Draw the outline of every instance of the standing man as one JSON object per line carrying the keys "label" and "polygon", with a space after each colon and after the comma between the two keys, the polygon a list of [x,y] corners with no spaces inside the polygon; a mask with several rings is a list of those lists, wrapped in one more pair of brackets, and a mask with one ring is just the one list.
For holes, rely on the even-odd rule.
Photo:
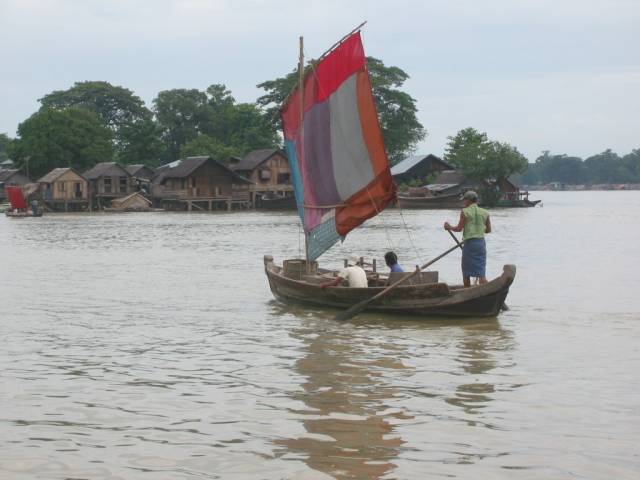
{"label": "standing man", "polygon": [[478,277],[480,284],[486,284],[486,245],[484,237],[486,233],[491,233],[491,226],[489,214],[487,210],[481,208],[477,206],[478,198],[477,192],[471,191],[467,191],[463,196],[463,201],[465,206],[460,213],[459,223],[454,227],[447,222],[444,223],[444,229],[456,232],[463,231],[463,237],[462,270],[464,286],[470,287],[470,277]]}
{"label": "standing man", "polygon": [[341,282],[346,281],[348,287],[357,288],[368,288],[368,282],[365,271],[359,264],[359,259],[354,256],[350,256],[347,261],[347,267],[340,271],[335,279],[324,283],[319,286],[322,288],[339,285]]}

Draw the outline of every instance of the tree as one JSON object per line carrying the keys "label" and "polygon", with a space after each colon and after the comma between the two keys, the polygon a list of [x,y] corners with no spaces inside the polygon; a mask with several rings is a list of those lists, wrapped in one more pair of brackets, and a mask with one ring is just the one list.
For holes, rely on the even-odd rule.
{"label": "tree", "polygon": [[460,131],[453,137],[449,136],[444,159],[450,163],[460,168],[464,175],[482,185],[481,194],[485,203],[490,204],[498,201],[498,196],[494,194],[495,190],[493,186],[500,183],[511,175],[522,172],[528,167],[528,161],[516,148],[508,144],[489,140],[486,134],[469,127]]}
{"label": "tree", "polygon": [[157,123],[151,119],[146,119],[121,127],[119,134],[121,143],[121,149],[117,159],[124,164],[143,164],[149,166],[155,166],[159,165],[165,151],[165,146],[161,139],[161,130]]}
{"label": "tree", "polygon": [[219,161],[225,162],[232,156],[237,155],[236,150],[230,147],[223,145],[213,138],[205,134],[203,134],[181,146],[180,157],[183,158],[191,156],[210,156]]}
{"label": "tree", "polygon": [[278,143],[277,134],[263,112],[255,104],[236,103],[229,90],[223,85],[213,84],[204,92],[197,90],[174,90],[161,92],[154,101],[155,108],[159,123],[162,129],[162,136],[166,144],[168,156],[172,159],[189,154],[208,154],[222,160],[234,155],[241,156],[253,149],[275,147]]}
{"label": "tree", "polygon": [[584,164],[586,168],[588,176],[592,183],[600,184],[613,183],[623,183],[631,180],[632,175],[626,168],[620,157],[610,149],[603,152],[585,159]]}
{"label": "tree", "polygon": [[[367,67],[369,71],[373,93],[385,145],[392,165],[400,161],[415,148],[416,144],[425,138],[426,132],[416,117],[417,110],[414,99],[408,94],[400,89],[404,83],[409,77],[407,73],[395,66],[386,67],[381,60],[371,57],[367,57]],[[298,73],[296,69],[285,76],[260,83],[257,87],[263,89],[266,93],[257,99],[256,103],[265,109],[266,114],[276,130],[281,130],[279,114],[279,109],[298,82]],[[306,68],[307,72],[314,63],[313,59]]]}
{"label": "tree", "polygon": [[622,160],[624,164],[632,176],[632,182],[636,183],[640,183],[640,149],[635,149],[628,154],[623,157]]}
{"label": "tree", "polygon": [[40,177],[57,167],[72,167],[80,171],[90,168],[97,163],[112,160],[114,152],[112,141],[113,134],[102,122],[95,113],[83,108],[74,107],[63,110],[41,109],[18,126],[18,137],[15,141],[12,151],[16,165],[34,178]]}
{"label": "tree", "polygon": [[166,146],[168,158],[173,161],[179,157],[181,147],[188,142],[197,138],[202,124],[206,119],[207,94],[196,89],[174,89],[160,92],[154,100],[154,108],[162,133],[162,138]]}
{"label": "tree", "polygon": [[72,107],[82,107],[95,113],[105,126],[112,130],[114,136],[115,148],[118,160],[124,163],[155,163],[160,151],[159,132],[153,125],[153,114],[145,105],[143,101],[130,90],[120,86],[115,86],[103,81],[76,82],[70,89],[55,91],[46,95],[39,100],[43,109],[63,110]]}
{"label": "tree", "polygon": [[9,156],[9,151],[11,147],[13,141],[8,135],[4,133],[0,133],[0,161],[6,160]]}

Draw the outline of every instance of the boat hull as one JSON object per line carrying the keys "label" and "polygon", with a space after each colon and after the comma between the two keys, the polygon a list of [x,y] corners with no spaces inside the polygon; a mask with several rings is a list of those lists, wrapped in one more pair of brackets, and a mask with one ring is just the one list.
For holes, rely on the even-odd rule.
{"label": "boat hull", "polygon": [[403,209],[458,209],[463,208],[464,205],[459,194],[453,194],[451,195],[445,195],[428,197],[412,196],[398,196],[398,206]]}
{"label": "boat hull", "polygon": [[[435,316],[465,317],[496,316],[501,310],[515,276],[516,269],[514,265],[505,265],[501,276],[486,284],[468,288],[450,287],[444,283],[399,286],[381,298],[370,303],[366,310],[394,314],[404,314],[428,317]],[[318,281],[299,280],[285,276],[282,269],[274,264],[271,256],[265,256],[265,270],[271,290],[275,298],[286,303],[299,303],[318,306],[344,309],[369,298],[383,290],[384,286],[365,288],[331,287],[322,289]]]}
{"label": "boat hull", "polygon": [[296,202],[295,197],[291,196],[291,197],[265,198],[261,199],[260,203],[257,206],[257,208],[265,210],[296,210]]}
{"label": "boat hull", "polygon": [[31,212],[15,212],[8,210],[4,212],[6,216],[12,218],[16,218],[37,217],[42,217],[42,212],[36,213],[38,214],[34,214]]}

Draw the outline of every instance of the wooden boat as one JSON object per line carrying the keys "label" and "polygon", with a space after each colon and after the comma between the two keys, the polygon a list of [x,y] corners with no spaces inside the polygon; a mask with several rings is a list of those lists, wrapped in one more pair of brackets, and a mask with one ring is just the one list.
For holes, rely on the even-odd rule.
{"label": "wooden boat", "polygon": [[37,203],[33,208],[29,208],[22,187],[18,186],[7,186],[5,189],[10,204],[10,208],[4,211],[6,216],[12,218],[39,217],[43,215],[42,209],[37,208]]}
{"label": "wooden boat", "polygon": [[335,280],[338,271],[319,269],[317,259],[351,231],[395,202],[397,195],[380,129],[358,28],[345,37],[314,63],[312,71],[305,75],[301,37],[298,86],[286,100],[281,110],[285,146],[291,170],[296,202],[305,234],[305,258],[284,260],[282,268],[276,265],[271,255],[264,255],[264,269],[272,292],[277,300],[330,307],[347,308],[368,300],[384,291],[389,283],[397,285],[365,307],[374,311],[432,316],[490,316],[498,314],[515,276],[515,266],[506,265],[502,275],[485,285],[467,288],[440,283],[432,272],[407,274],[401,282],[373,271],[368,272],[368,288],[355,288],[342,286],[320,287],[324,283]]}
{"label": "wooden boat", "polygon": [[398,207],[405,209],[461,209],[464,205],[460,194],[451,194],[428,196],[398,195]]}
{"label": "wooden boat", "polygon": [[539,204],[542,200],[536,200],[532,201],[527,198],[522,199],[514,200],[503,199],[498,202],[497,207],[508,208],[529,208],[534,207]]}
{"label": "wooden boat", "polygon": [[[504,265],[502,275],[485,284],[466,288],[462,286],[451,286],[443,282],[413,284],[400,286],[386,295],[368,305],[367,310],[380,312],[426,316],[494,316],[498,314],[507,296],[509,289],[515,278],[516,269],[515,265]],[[302,268],[288,268],[291,264],[285,261],[284,268],[274,265],[273,257],[266,255],[264,259],[265,272],[268,278],[271,291],[278,300],[289,303],[299,303],[338,308],[347,308],[359,302],[372,297],[384,289],[388,284],[388,277],[367,272],[369,279],[369,288],[352,288],[339,286],[323,288],[319,285],[336,277],[337,271],[319,269],[310,274],[305,273],[306,265],[304,259]]]}
{"label": "wooden boat", "polygon": [[16,218],[37,217],[42,217],[43,214],[41,210],[39,212],[35,214],[30,210],[20,211],[16,211],[8,210],[4,212],[7,217]]}
{"label": "wooden boat", "polygon": [[260,200],[256,208],[267,210],[296,210],[296,201],[294,196],[268,195],[264,195]]}

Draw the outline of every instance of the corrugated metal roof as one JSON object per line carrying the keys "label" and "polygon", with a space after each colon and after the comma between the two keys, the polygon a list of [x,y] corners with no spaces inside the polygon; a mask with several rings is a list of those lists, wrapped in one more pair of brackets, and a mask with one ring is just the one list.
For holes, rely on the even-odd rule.
{"label": "corrugated metal roof", "polygon": [[391,172],[392,176],[404,174],[405,173],[423,161],[437,161],[442,163],[448,167],[453,169],[454,167],[435,155],[431,154],[423,155],[415,155],[409,156],[391,168]]}

